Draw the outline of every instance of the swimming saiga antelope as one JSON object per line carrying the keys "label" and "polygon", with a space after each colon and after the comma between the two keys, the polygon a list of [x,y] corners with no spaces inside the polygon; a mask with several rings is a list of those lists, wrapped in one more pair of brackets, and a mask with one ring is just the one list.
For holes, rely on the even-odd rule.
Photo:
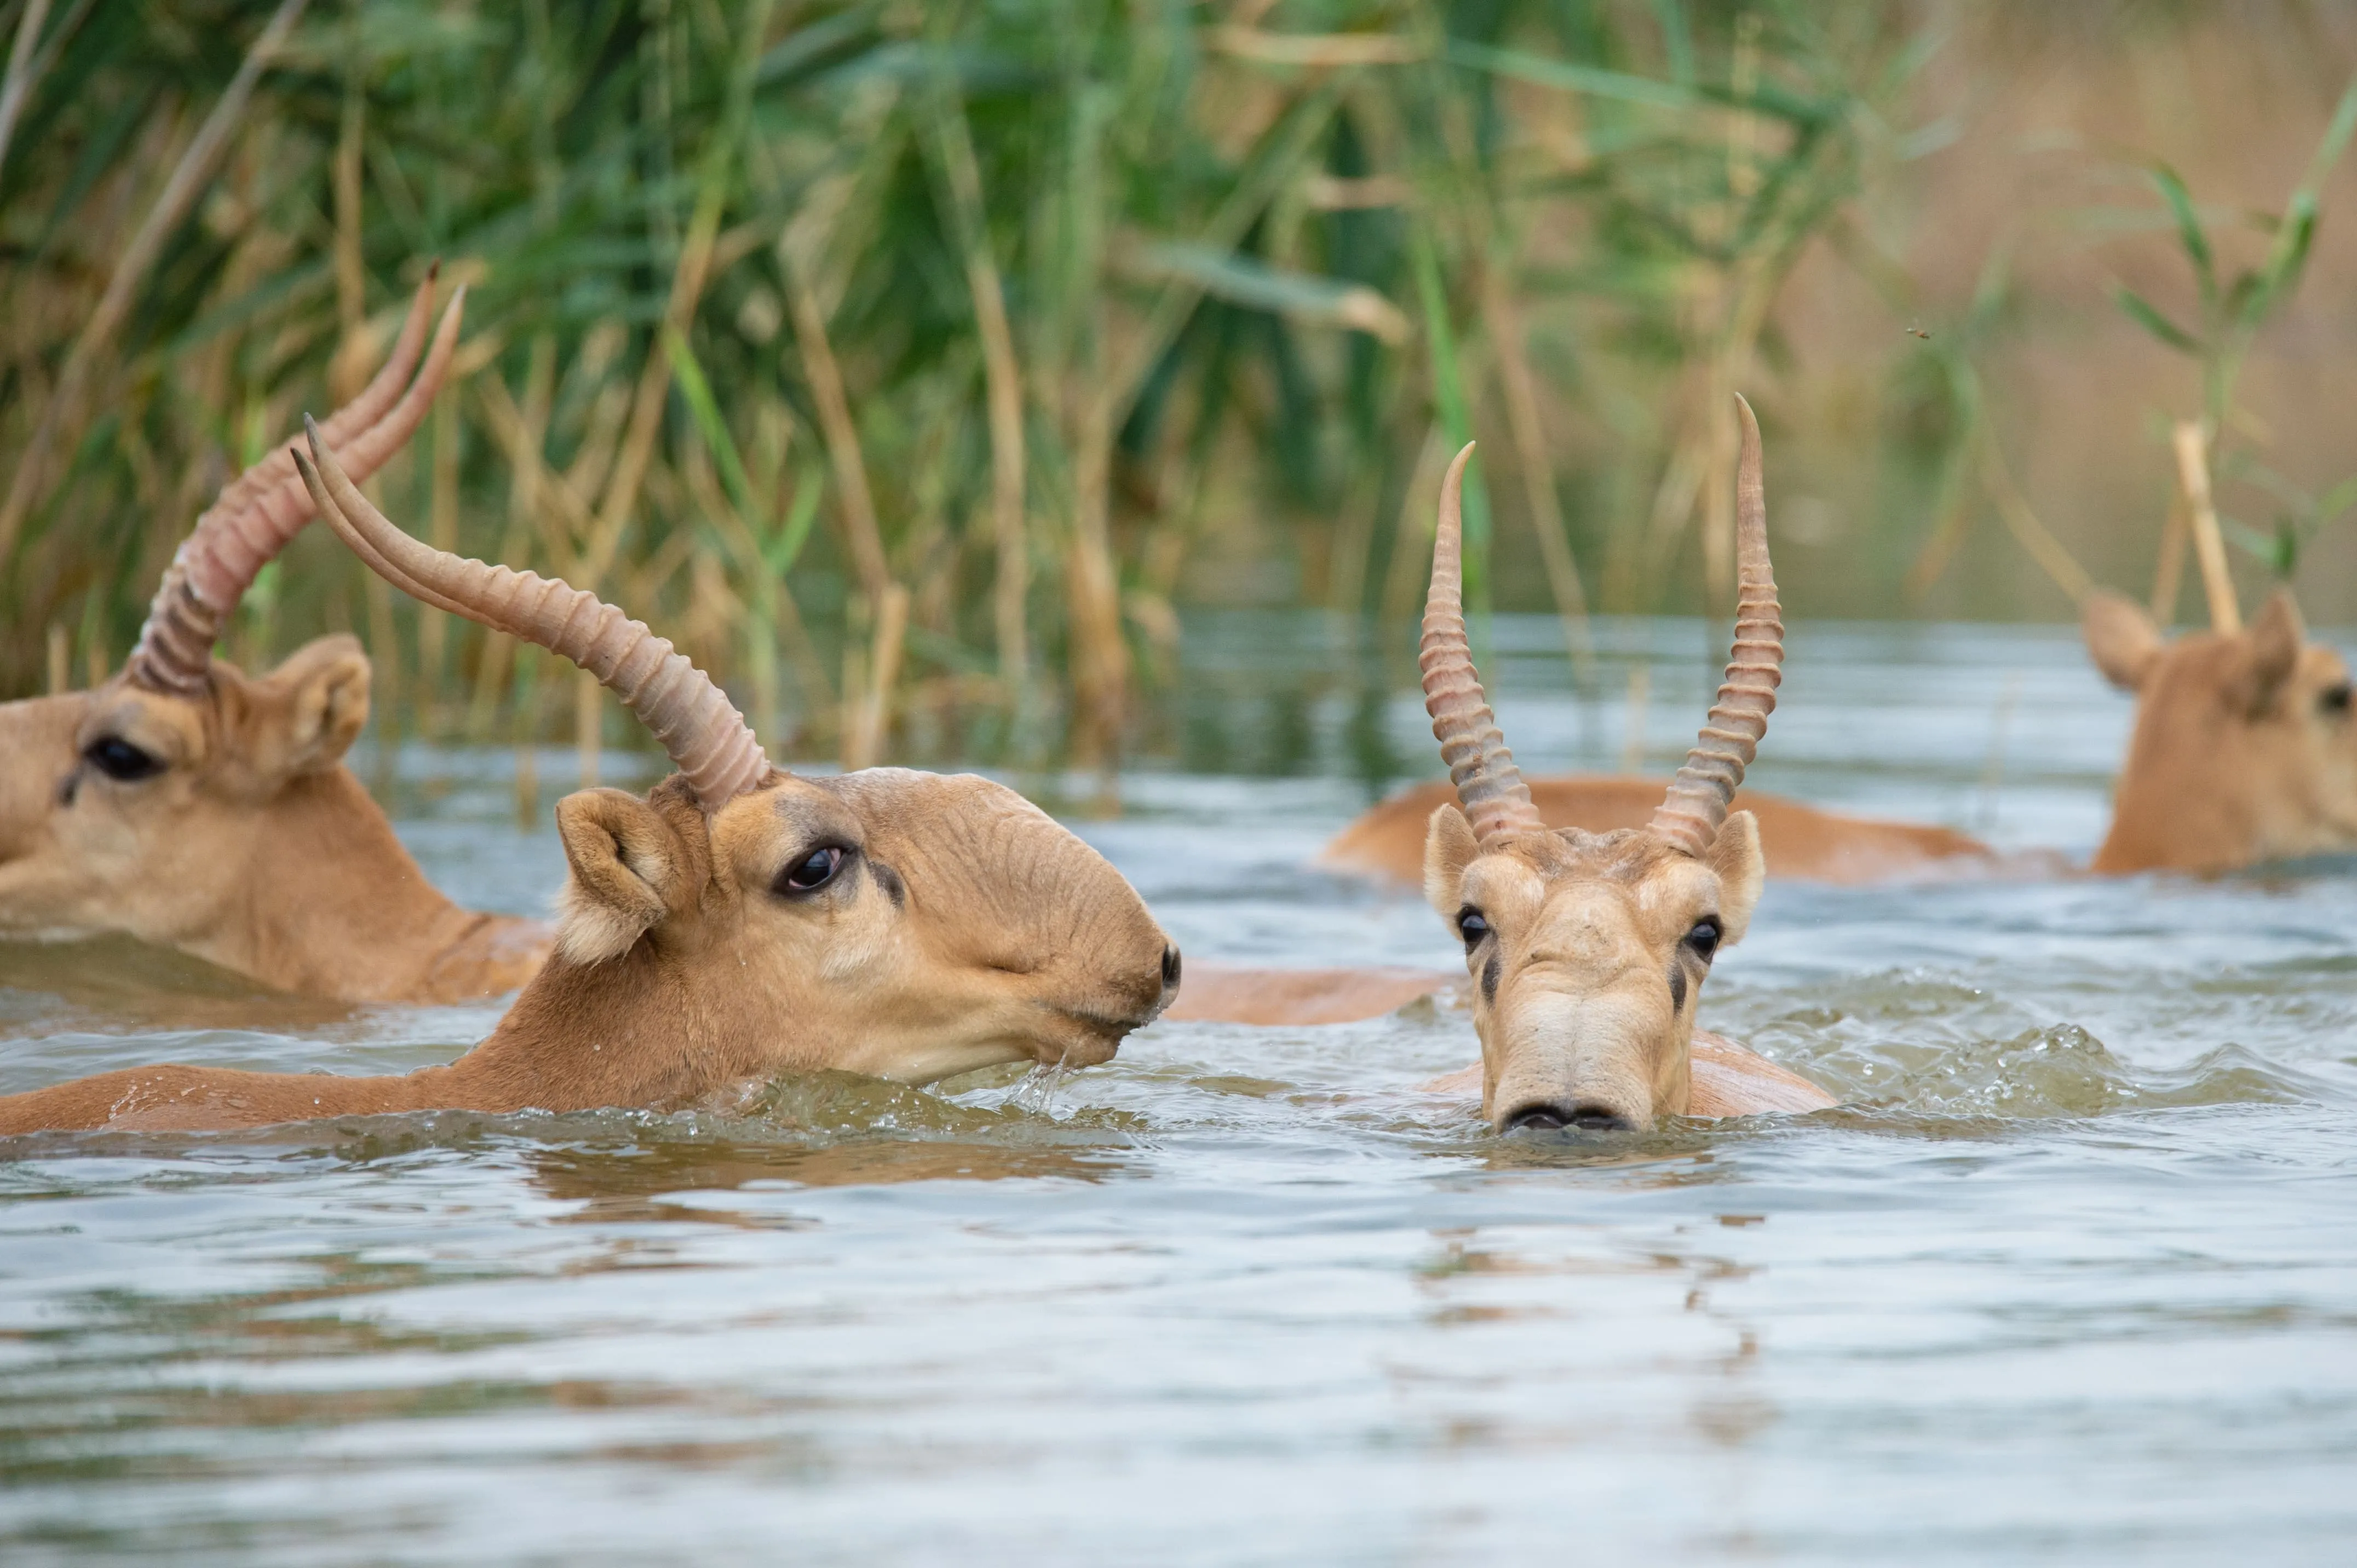
{"label": "swimming saiga antelope", "polygon": [[[258,573],[309,521],[313,505],[288,447],[280,447],[226,486],[179,547],[124,668],[93,690],[0,703],[0,938],[55,940],[119,933],[192,955],[278,989],[351,1001],[448,1001],[512,991],[540,964],[550,938],[544,923],[464,910],[435,890],[342,758],[369,714],[371,664],[354,638],[330,635],[304,645],[266,675],[250,676],[211,653]],[[407,440],[442,384],[457,340],[465,290],[457,291],[426,349],[433,276],[421,285],[386,366],[321,432],[353,473],[365,478]]]}
{"label": "swimming saiga antelope", "polygon": [[1130,886],[1090,847],[1010,789],[982,779],[881,768],[811,780],[777,769],[720,687],[664,640],[587,592],[430,549],[395,528],[352,485],[316,428],[299,462],[319,511],[371,567],[410,596],[550,650],[597,675],[649,726],[679,770],[643,797],[603,788],[565,796],[555,813],[569,867],[554,952],[487,1040],[451,1064],[395,1077],[335,1077],[162,1066],[117,1071],[0,1099],[0,1134],[48,1129],[198,1129],[407,1111],[662,1107],[712,1102],[784,1071],[833,1068],[920,1083],[1004,1062],[1095,1065],[1160,1012],[1179,982],[1179,957]]}
{"label": "swimming saiga antelope", "polygon": [[1434,1087],[1478,1092],[1493,1128],[1645,1129],[1662,1116],[1817,1110],[1835,1103],[1813,1084],[1695,1026],[1714,955],[1744,936],[1765,878],[1758,822],[1750,812],[1730,809],[1773,708],[1782,660],[1781,623],[1769,552],[1760,434],[1749,406],[1738,401],[1741,436],[1737,485],[1738,621],[1725,682],[1689,757],[1645,825],[1601,831],[1545,826],[1499,731],[1469,655],[1461,600],[1461,478],[1471,447],[1459,454],[1444,482],[1420,660],[1426,700],[1456,797],[1430,813],[1424,858],[1425,896],[1463,942],[1481,1064]]}

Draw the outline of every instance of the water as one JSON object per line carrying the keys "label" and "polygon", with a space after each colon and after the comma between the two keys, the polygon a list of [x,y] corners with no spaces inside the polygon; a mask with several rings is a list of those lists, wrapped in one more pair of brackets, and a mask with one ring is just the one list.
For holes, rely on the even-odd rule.
{"label": "water", "polygon": [[[1845,891],[1771,886],[1747,941],[1720,959],[1702,1015],[1850,1097],[1853,1109],[1585,1144],[1492,1139],[1468,1108],[1415,1090],[1474,1054],[1469,1020],[1428,1003],[1367,1025],[1275,1030],[1165,1023],[1056,1086],[1005,1071],[929,1093],[831,1074],[778,1082],[753,1116],[415,1116],[218,1136],[48,1138],[0,1145],[0,1561],[305,1563],[1150,1561],[1221,1563],[1846,1562],[2344,1562],[2357,1507],[2357,956],[2348,875],[2327,868],[2204,883],[2162,878]],[[1305,869],[1318,844],[1385,783],[1432,769],[1401,659],[1326,622],[1236,618],[1190,627],[1189,679],[1115,819],[1077,824],[1135,880],[1191,957],[1271,963],[1451,962],[1453,943],[1417,902]],[[2128,715],[2060,630],[1804,628],[1757,781],[1765,789],[1975,829],[2007,844],[2092,848]],[[0,1090],[160,1057],[257,1067],[386,1071],[445,1058],[488,1029],[495,1009],[347,1010],[253,995],[218,975],[104,947],[0,957]],[[1679,622],[1605,627],[1596,702],[1573,702],[1545,621],[1498,632],[1501,717],[1528,767],[1611,766],[1628,745],[1627,666],[1652,660],[1644,751],[1665,772],[1706,700],[1703,628]],[[501,757],[410,754],[394,793],[404,832],[445,886],[497,908],[542,908],[562,865],[549,832],[517,832]]]}

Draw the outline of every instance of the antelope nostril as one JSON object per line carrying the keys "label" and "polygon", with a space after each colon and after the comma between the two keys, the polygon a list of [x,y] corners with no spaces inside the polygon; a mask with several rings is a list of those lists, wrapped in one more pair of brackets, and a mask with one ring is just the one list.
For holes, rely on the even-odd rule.
{"label": "antelope nostril", "polygon": [[1175,944],[1166,944],[1161,964],[1161,975],[1166,991],[1178,987],[1181,976],[1181,955]]}
{"label": "antelope nostril", "polygon": [[1507,1117],[1503,1128],[1505,1132],[1576,1130],[1585,1132],[1617,1132],[1632,1130],[1632,1122],[1607,1107],[1593,1103],[1580,1103],[1567,1110],[1558,1105],[1537,1104],[1523,1108]]}

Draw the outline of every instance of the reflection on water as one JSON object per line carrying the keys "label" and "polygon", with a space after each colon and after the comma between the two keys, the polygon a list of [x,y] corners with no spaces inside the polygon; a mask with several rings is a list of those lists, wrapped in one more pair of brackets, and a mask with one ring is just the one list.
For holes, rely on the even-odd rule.
{"label": "reflection on water", "polygon": [[[689,1113],[387,1117],[226,1135],[32,1137],[0,1153],[0,1558],[17,1563],[1030,1561],[1506,1562],[1657,1552],[1666,1561],[2338,1561],[2357,1521],[2357,954],[2346,865],[2200,883],[2159,878],[1848,890],[1776,886],[1710,985],[1705,1019],[1840,1090],[1846,1110],[1597,1140],[1490,1138],[1470,1108],[1417,1087],[1472,1058],[1467,1017],[1429,1002],[1359,1026],[1271,1030],[1167,1022],[1055,1086],[1011,1069],[921,1090],[817,1073]],[[1451,963],[1446,932],[1415,901],[1305,869],[1311,852],[1374,791],[1434,770],[1404,663],[1325,621],[1237,618],[1190,628],[1190,676],[1112,820],[1080,824],[1142,887],[1190,956],[1277,963]],[[2127,717],[2058,631],[1867,628],[1800,632],[1762,786],[2084,854]],[[261,995],[194,965],[93,944],[0,954],[0,1089],[164,1057],[241,1066],[389,1072],[447,1058],[488,1030],[497,1008],[340,1008]],[[1666,772],[1707,699],[1705,632],[1680,622],[1608,626],[1595,693],[1574,698],[1544,621],[1501,627],[1501,717],[1533,768],[1611,767],[1626,743],[1629,662],[1653,660],[1642,746]],[[552,836],[517,832],[501,757],[409,752],[394,779],[401,825],[439,882],[483,907],[537,912],[560,873]]]}

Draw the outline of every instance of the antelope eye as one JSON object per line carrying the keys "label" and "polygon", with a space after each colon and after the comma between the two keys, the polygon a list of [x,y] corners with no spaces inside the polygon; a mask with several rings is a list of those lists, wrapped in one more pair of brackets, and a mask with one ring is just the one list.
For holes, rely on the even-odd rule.
{"label": "antelope eye", "polygon": [[131,782],[148,779],[165,770],[165,763],[151,753],[118,736],[105,736],[92,742],[83,752],[84,759],[107,777],[117,781]]}
{"label": "antelope eye", "polygon": [[1480,911],[1469,907],[1460,910],[1457,922],[1461,938],[1469,950],[1477,945],[1491,933],[1491,927]]}
{"label": "antelope eye", "polygon": [[841,847],[826,846],[813,851],[790,866],[780,875],[777,886],[780,892],[791,894],[808,894],[824,887],[835,877],[848,856]]}
{"label": "antelope eye", "polygon": [[1686,945],[1706,962],[1712,958],[1722,938],[1722,927],[1717,918],[1712,916],[1697,922],[1686,935],[1684,940]]}
{"label": "antelope eye", "polygon": [[2347,715],[2352,708],[2352,690],[2351,682],[2344,681],[2322,690],[2318,698],[2319,709],[2325,714],[2339,716]]}

